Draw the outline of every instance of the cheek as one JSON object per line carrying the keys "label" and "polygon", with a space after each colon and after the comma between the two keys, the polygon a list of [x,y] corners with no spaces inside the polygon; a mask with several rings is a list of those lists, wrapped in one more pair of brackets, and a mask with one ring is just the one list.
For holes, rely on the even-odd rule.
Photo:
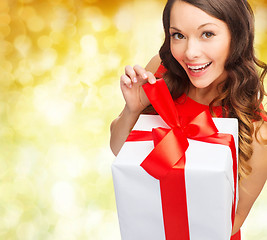
{"label": "cheek", "polygon": [[[224,66],[229,54],[230,48],[230,44],[223,42],[217,46],[213,48],[210,48],[209,55],[213,57],[213,58],[217,60],[217,62]],[[213,49],[213,51],[211,50]]]}
{"label": "cheek", "polygon": [[182,58],[183,60],[183,55],[182,46],[178,45],[180,46],[174,45],[176,44],[171,44],[170,47],[171,52],[174,58],[179,62],[181,62]]}

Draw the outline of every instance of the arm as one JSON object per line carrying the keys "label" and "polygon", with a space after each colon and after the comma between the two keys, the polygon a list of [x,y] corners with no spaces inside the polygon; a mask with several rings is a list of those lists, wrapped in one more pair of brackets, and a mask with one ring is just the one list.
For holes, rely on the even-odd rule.
{"label": "arm", "polygon": [[120,83],[122,92],[126,103],[124,108],[119,117],[114,120],[111,124],[110,129],[111,132],[110,145],[112,152],[116,155],[118,154],[122,146],[126,140],[130,132],[144,108],[150,104],[142,88],[142,85],[149,81],[152,85],[156,80],[153,74],[155,73],[157,69],[160,64],[160,59],[158,55],[154,56],[148,64],[145,69],[144,69],[137,65],[133,67],[126,66],[125,70],[125,74],[121,76]]}
{"label": "arm", "polygon": [[[250,175],[246,178],[242,179],[239,185],[239,201],[237,207],[236,216],[233,228],[232,234],[235,234],[240,228],[248,215],[250,210],[261,191],[266,181],[267,177],[267,145],[263,143],[259,143],[254,136],[252,145],[253,149],[253,154],[251,158],[248,163],[252,167],[252,171]],[[263,137],[263,139],[267,139],[267,123],[265,122],[261,127],[258,133],[260,135]]]}

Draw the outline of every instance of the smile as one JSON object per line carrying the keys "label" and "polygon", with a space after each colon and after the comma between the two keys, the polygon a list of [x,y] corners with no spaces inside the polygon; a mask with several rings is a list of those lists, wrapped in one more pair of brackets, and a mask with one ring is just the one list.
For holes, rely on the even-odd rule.
{"label": "smile", "polygon": [[193,66],[191,65],[187,65],[188,69],[189,69],[194,72],[197,73],[203,71],[209,67],[212,63],[213,62],[209,62],[209,63],[202,65],[197,65]]}

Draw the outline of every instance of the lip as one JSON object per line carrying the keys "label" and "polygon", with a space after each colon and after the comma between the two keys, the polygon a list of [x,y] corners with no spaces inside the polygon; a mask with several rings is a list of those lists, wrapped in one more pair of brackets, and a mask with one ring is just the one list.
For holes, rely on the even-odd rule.
{"label": "lip", "polygon": [[[186,66],[188,74],[193,77],[200,77],[204,75],[209,69],[212,64],[212,62],[208,62],[203,64],[202,63],[190,64],[186,63]],[[187,67],[190,66],[202,66],[207,64],[210,63],[211,63],[206,69],[199,72],[195,72],[193,71],[189,68]]]}

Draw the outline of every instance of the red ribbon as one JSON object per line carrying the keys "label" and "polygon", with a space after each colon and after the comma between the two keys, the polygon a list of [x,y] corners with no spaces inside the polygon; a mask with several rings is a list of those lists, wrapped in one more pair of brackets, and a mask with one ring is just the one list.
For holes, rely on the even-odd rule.
{"label": "red ribbon", "polygon": [[[161,128],[152,129],[152,132],[144,131],[132,131],[126,141],[142,141],[153,140],[155,147],[141,164],[145,171],[155,178],[160,180],[163,216],[164,220],[165,234],[167,240],[190,240],[187,208],[185,177],[184,171],[186,160],[185,153],[189,145],[187,138],[210,143],[226,145],[230,147],[232,153],[234,178],[234,188],[236,194],[237,173],[236,151],[234,139],[232,135],[219,133],[213,121],[209,111],[204,111],[195,117],[183,117],[178,114],[175,105],[169,92],[166,84],[163,79],[159,79],[156,83],[152,85],[148,83],[142,86],[146,95],[157,112],[171,129]],[[235,193],[234,198],[232,212],[232,224],[234,223],[235,211],[236,195]]]}

